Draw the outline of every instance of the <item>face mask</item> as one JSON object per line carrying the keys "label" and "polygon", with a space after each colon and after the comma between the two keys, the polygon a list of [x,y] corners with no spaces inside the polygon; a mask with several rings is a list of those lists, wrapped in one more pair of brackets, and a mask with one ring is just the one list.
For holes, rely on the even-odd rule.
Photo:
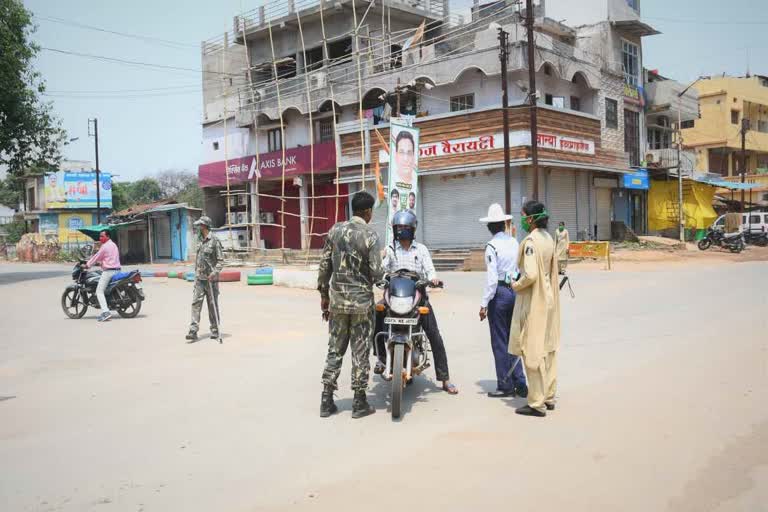
{"label": "face mask", "polygon": [[399,241],[402,240],[413,241],[414,237],[414,232],[413,228],[409,227],[399,227],[395,229],[395,239]]}
{"label": "face mask", "polygon": [[[540,218],[548,216],[548,212],[545,210],[544,212],[537,214],[526,216],[522,216],[521,221],[521,225],[523,229],[527,232],[531,232],[532,230],[531,220],[535,221]],[[532,227],[535,229],[535,226]]]}
{"label": "face mask", "polygon": [[563,232],[565,229],[565,227],[561,226],[558,229],[558,231]]}
{"label": "face mask", "polygon": [[104,235],[100,235],[99,238],[99,242],[102,244],[107,243],[105,242],[109,239]]}

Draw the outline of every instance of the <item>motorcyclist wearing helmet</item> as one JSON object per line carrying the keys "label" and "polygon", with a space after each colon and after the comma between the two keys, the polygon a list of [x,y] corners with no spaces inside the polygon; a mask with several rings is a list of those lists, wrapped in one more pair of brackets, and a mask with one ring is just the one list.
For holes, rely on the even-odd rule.
{"label": "motorcyclist wearing helmet", "polygon": [[[416,215],[410,210],[398,211],[393,217],[392,222],[394,242],[386,248],[383,264],[384,271],[388,273],[403,269],[416,272],[422,280],[427,280],[436,285],[440,284],[428,248],[422,244],[414,241],[416,229],[418,222]],[[446,351],[442,337],[439,330],[433,306],[429,304],[429,314],[422,318],[422,327],[430,342],[435,361],[436,378],[442,382],[442,389],[451,394],[458,394],[458,388],[450,381]],[[384,372],[385,350],[385,340],[380,336],[377,340],[377,352],[379,359],[373,372],[380,374]],[[376,312],[376,333],[384,331],[384,312]]]}

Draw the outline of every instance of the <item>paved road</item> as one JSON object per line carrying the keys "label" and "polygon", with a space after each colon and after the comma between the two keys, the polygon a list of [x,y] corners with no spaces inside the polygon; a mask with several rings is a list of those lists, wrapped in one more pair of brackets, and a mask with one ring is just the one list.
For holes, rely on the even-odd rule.
{"label": "paved road", "polygon": [[[0,511],[122,511],[387,510],[408,508],[446,511],[493,510],[760,511],[768,501],[768,263],[752,263],[671,265],[654,272],[629,268],[611,272],[572,268],[576,299],[564,298],[560,407],[546,419],[524,418],[512,413],[519,400],[490,400],[483,394],[494,387],[487,327],[476,320],[481,273],[444,274],[448,288],[432,295],[447,345],[452,377],[462,388],[457,398],[438,391],[431,375],[407,389],[405,418],[393,423],[387,413],[388,387],[374,378],[370,392],[378,414],[352,421],[348,366],[344,370],[337,400],[343,412],[328,420],[319,419],[320,377],[326,342],[315,292],[224,284],[222,301],[225,343],[184,344],[191,284],[176,280],[147,281],[148,300],[139,318],[98,324],[92,310],[81,320],[66,320],[58,305],[67,276],[3,284],[0,317],[0,398],[0,419]],[[0,273],[36,270],[0,265]]]}

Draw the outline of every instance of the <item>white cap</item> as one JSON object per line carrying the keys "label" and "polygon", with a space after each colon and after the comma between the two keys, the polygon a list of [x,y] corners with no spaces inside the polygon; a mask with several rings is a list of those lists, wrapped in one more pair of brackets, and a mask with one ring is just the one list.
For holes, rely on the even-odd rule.
{"label": "white cap", "polygon": [[500,204],[495,203],[489,206],[487,217],[479,219],[480,222],[485,223],[503,222],[508,220],[512,220],[513,216],[505,214]]}

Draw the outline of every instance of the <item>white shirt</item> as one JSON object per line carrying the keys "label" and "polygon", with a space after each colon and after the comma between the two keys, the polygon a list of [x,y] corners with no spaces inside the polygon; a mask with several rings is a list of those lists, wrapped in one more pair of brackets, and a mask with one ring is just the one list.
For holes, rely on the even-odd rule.
{"label": "white shirt", "polygon": [[498,282],[506,280],[507,273],[514,274],[518,271],[517,261],[519,249],[519,244],[517,240],[504,232],[496,234],[486,247],[485,254],[485,258],[487,270],[486,282],[481,304],[483,308],[487,308],[489,303],[495,295],[497,290]]}
{"label": "white shirt", "polygon": [[437,275],[428,249],[423,245],[413,241],[408,250],[404,249],[397,240],[392,247],[391,245],[387,247],[383,261],[383,267],[385,272],[393,272],[402,269],[406,269],[417,273],[420,279],[430,281],[436,279]]}

